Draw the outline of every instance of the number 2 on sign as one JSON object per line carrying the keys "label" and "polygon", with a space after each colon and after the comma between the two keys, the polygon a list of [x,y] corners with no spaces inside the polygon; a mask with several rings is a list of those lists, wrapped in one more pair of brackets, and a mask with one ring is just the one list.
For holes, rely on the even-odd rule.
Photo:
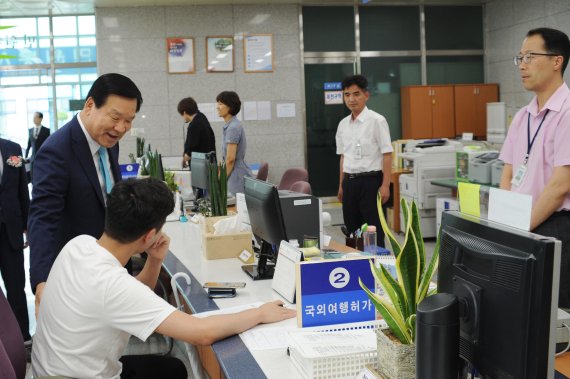
{"label": "number 2 on sign", "polygon": [[329,277],[329,281],[331,285],[335,288],[342,288],[346,286],[349,282],[350,280],[350,276],[349,271],[342,267],[337,267],[330,272]]}

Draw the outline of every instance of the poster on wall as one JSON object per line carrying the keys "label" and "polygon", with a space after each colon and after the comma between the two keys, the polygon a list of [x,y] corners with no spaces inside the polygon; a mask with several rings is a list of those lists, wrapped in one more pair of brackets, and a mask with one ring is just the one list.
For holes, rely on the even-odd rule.
{"label": "poster on wall", "polygon": [[206,37],[206,62],[207,72],[233,72],[234,68],[233,65],[234,53],[233,49],[234,43],[233,37],[227,36],[215,36],[211,37]]}
{"label": "poster on wall", "polygon": [[246,73],[263,72],[272,72],[274,67],[273,58],[274,55],[273,50],[273,38],[272,34],[258,34],[254,35],[244,35],[244,69]]}
{"label": "poster on wall", "polygon": [[194,38],[167,38],[167,59],[168,71],[170,74],[195,73],[194,50]]}

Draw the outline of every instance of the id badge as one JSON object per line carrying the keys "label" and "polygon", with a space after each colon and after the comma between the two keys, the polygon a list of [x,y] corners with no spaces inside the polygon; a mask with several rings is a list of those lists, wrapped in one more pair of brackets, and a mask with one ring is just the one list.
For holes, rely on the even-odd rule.
{"label": "id badge", "polygon": [[518,168],[516,172],[511,181],[511,184],[518,186],[520,186],[524,179],[526,175],[527,171],[527,165],[525,164],[521,164]]}
{"label": "id badge", "polygon": [[355,148],[355,159],[362,159],[362,148],[360,143],[357,143],[357,144]]}

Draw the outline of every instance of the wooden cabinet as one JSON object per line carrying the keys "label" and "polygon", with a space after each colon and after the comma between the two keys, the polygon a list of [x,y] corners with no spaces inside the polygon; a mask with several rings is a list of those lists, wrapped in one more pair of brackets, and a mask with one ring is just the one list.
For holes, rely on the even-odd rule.
{"label": "wooden cabinet", "polygon": [[402,129],[403,139],[420,139],[446,137],[450,138],[455,137],[454,110],[454,91],[452,85],[436,86],[406,86],[401,88]]}
{"label": "wooden cabinet", "polygon": [[486,139],[487,130],[486,129],[486,104],[490,102],[497,102],[499,98],[499,89],[497,84],[476,84],[474,85],[455,85],[454,91],[455,115],[455,131],[456,135],[460,136],[465,132],[473,133],[478,139]]}

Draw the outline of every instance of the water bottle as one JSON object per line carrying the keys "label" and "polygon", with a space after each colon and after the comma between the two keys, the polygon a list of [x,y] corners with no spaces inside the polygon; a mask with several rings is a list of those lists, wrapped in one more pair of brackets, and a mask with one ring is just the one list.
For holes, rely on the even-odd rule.
{"label": "water bottle", "polygon": [[371,254],[376,255],[377,251],[377,236],[376,227],[373,225],[369,225],[366,230],[363,234],[363,251]]}

